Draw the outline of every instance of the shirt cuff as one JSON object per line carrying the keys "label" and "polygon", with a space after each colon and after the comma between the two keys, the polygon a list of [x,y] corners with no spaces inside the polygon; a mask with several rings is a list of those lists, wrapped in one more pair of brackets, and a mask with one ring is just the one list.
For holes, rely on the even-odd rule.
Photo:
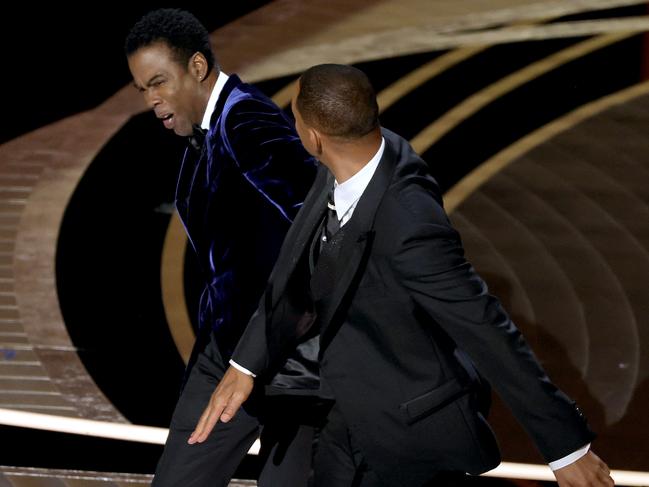
{"label": "shirt cuff", "polygon": [[549,463],[550,468],[554,471],[569,465],[573,463],[585,455],[589,450],[591,446],[589,442],[588,444],[576,451],[564,457]]}
{"label": "shirt cuff", "polygon": [[229,362],[230,365],[239,371],[254,378],[257,376],[253,373],[247,369],[238,364],[231,359]]}

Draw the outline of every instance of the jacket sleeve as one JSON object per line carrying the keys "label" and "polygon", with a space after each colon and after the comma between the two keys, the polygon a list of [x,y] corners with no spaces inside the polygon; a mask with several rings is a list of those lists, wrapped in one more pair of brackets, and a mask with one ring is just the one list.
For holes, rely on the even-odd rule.
{"label": "jacket sleeve", "polygon": [[[269,379],[273,372],[270,368],[273,363],[276,367],[280,349],[284,351],[290,350],[298,344],[292,340],[283,341],[278,329],[270,327],[273,292],[277,290],[286,291],[286,281],[291,275],[291,263],[295,263],[297,259],[294,248],[297,233],[305,221],[305,211],[309,210],[311,202],[321,193],[323,187],[329,187],[332,183],[333,177],[323,164],[318,164],[316,172],[316,178],[305,199],[305,205],[294,221],[285,237],[276,262],[269,277],[265,292],[261,299],[257,309],[248,323],[245,331],[232,357],[236,363],[252,372],[263,380]],[[297,324],[293,322],[287,322],[283,324],[293,330]],[[275,322],[274,327],[281,326]]]}
{"label": "jacket sleeve", "polygon": [[521,334],[495,297],[488,293],[487,286],[465,258],[459,234],[453,229],[442,208],[428,192],[415,188],[401,192],[399,205],[403,210],[402,221],[407,221],[409,225],[400,225],[401,230],[393,255],[392,264],[397,276],[411,297],[470,357],[480,371],[494,387],[530,435],[548,463],[569,454],[592,440],[593,435],[581,413],[572,401],[550,381]]}
{"label": "jacket sleeve", "polygon": [[254,374],[258,377],[263,376],[267,369],[269,360],[269,355],[266,332],[266,301],[271,294],[267,291],[262,297],[259,307],[252,316],[233,353],[231,359],[238,364]]}
{"label": "jacket sleeve", "polygon": [[269,100],[246,98],[230,107],[221,126],[221,136],[233,159],[248,182],[265,198],[280,211],[289,222],[293,220],[303,201],[314,179],[316,171],[316,162],[304,149],[291,123],[281,110]]}

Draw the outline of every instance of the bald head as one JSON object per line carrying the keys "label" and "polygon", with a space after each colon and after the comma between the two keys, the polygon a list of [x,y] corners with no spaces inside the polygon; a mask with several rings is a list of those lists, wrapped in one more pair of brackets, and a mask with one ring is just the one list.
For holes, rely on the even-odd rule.
{"label": "bald head", "polygon": [[328,136],[351,140],[360,138],[370,133],[379,126],[378,113],[378,106],[375,93],[369,80],[363,72],[351,66],[332,64],[322,64],[310,68],[301,75],[299,82],[299,92],[295,102],[304,122]]}

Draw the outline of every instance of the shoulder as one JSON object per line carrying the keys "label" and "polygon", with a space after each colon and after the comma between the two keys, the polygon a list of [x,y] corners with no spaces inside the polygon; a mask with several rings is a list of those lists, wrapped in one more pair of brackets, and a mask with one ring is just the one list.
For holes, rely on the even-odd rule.
{"label": "shoulder", "polygon": [[442,238],[456,240],[460,237],[453,227],[442,205],[437,186],[432,184],[430,179],[419,177],[412,177],[390,187],[384,197],[377,213],[374,227],[383,234],[382,241],[391,242],[390,246],[400,247],[406,242],[419,241],[423,242],[432,238]]}
{"label": "shoulder", "polygon": [[251,116],[257,113],[283,114],[282,109],[274,102],[257,88],[252,85],[244,83],[240,83],[232,89],[227,98],[224,105],[224,114],[239,116]]}
{"label": "shoulder", "polygon": [[254,138],[266,133],[266,129],[270,129],[272,133],[284,133],[293,138],[297,138],[292,122],[284,112],[273,101],[257,91],[243,91],[237,90],[237,93],[231,93],[225,104],[220,119],[221,130],[229,134],[242,130]]}
{"label": "shoulder", "polygon": [[399,137],[390,139],[386,137],[392,153],[390,162],[394,164],[392,176],[378,207],[374,223],[377,239],[385,248],[388,253],[394,252],[406,245],[412,245],[415,241],[422,245],[441,239],[446,241],[459,242],[459,237],[444,209],[441,190],[431,174],[427,164],[413,151],[408,142]]}
{"label": "shoulder", "polygon": [[443,222],[448,222],[448,218],[444,210],[441,190],[432,175],[428,166],[404,139],[388,131],[384,131],[384,135],[391,151],[395,167],[390,184],[387,189],[384,197],[382,206],[389,210],[391,214],[405,224],[410,225],[418,223]]}
{"label": "shoulder", "polygon": [[240,83],[228,95],[220,115],[212,128],[212,137],[218,137],[237,146],[243,145],[247,146],[238,148],[247,150],[256,147],[257,150],[270,141],[279,141],[283,143],[298,144],[299,140],[291,121],[281,108],[270,99],[253,86]]}

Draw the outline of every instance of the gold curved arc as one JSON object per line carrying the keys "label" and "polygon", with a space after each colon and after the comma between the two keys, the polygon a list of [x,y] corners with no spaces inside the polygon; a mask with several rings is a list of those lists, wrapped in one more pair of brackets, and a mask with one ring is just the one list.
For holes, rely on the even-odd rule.
{"label": "gold curved arc", "polygon": [[297,79],[292,81],[285,86],[273,95],[272,99],[279,107],[284,108],[288,107],[290,104],[294,93],[297,87],[298,81]]}
{"label": "gold curved arc", "polygon": [[507,76],[477,92],[450,110],[415,136],[410,142],[415,151],[422,154],[445,135],[465,120],[493,101],[520,86],[566,63],[602,48],[637,34],[635,31],[597,36],[562,50],[551,55]]}
{"label": "gold curved arc", "polygon": [[451,213],[465,200],[483,184],[523,155],[544,142],[613,106],[627,102],[638,97],[649,93],[649,81],[645,81],[599,99],[582,106],[527,135],[489,159],[461,180],[444,194],[444,201],[447,212]]}
{"label": "gold curved arc", "polygon": [[412,71],[384,89],[377,96],[380,113],[384,111],[404,96],[431,79],[452,67],[482,51],[486,50],[490,46],[486,45],[461,48],[450,51]]}
{"label": "gold curved arc", "polygon": [[[491,47],[491,44],[482,44],[463,47],[454,49],[415,69],[385,88],[376,95],[380,113],[384,111],[406,95],[428,81],[454,66]],[[297,79],[289,83],[276,93],[273,98],[277,105],[284,108],[288,106],[297,86]],[[555,17],[547,17],[533,21],[527,20],[510,23],[510,28],[518,28],[545,23]]]}
{"label": "gold curved arc", "polygon": [[[377,94],[377,100],[380,112],[382,112],[395,103],[404,96],[429,80],[447,70],[453,66],[490,47],[489,45],[461,48],[453,50],[417,68],[390,85]],[[291,102],[292,97],[297,86],[297,79],[286,85],[273,96],[273,100],[281,107],[287,107]]]}
{"label": "gold curved arc", "polygon": [[195,335],[187,309],[184,287],[184,257],[187,241],[184,227],[177,213],[176,211],[171,216],[165,237],[162,254],[161,271],[161,285],[163,306],[171,335],[178,351],[185,364],[188,363],[195,340]]}

